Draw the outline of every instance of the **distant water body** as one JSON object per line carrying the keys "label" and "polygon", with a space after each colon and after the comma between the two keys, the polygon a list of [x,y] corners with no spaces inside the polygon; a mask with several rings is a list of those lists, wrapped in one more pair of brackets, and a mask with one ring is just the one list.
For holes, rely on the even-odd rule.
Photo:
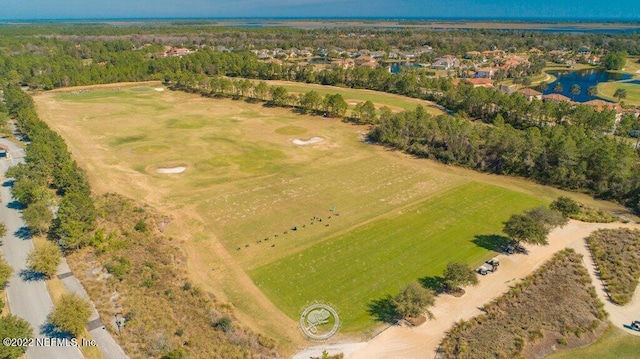
{"label": "distant water body", "polygon": [[525,18],[427,18],[347,17],[312,17],[236,18],[204,18],[200,17],[178,18],[133,18],[57,19],[0,19],[0,24],[23,23],[105,23],[125,25],[129,23],[168,23],[172,25],[214,25],[253,28],[260,27],[287,27],[305,29],[316,29],[350,27],[350,21],[355,26],[365,28],[381,27],[393,29],[410,27],[421,28],[420,25],[425,25],[425,29],[440,30],[482,28],[478,24],[487,24],[486,28],[497,30],[508,30],[533,32],[576,33],[623,34],[640,33],[640,20],[609,19],[604,17],[600,19],[589,19],[569,18],[563,19]]}

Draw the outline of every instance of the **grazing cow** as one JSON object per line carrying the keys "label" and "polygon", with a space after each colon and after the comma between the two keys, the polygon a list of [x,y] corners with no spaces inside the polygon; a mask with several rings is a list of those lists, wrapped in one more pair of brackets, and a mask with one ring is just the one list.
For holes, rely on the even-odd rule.
{"label": "grazing cow", "polygon": [[239,251],[239,250],[242,248],[238,247],[235,249]]}
{"label": "grazing cow", "polygon": [[265,238],[264,241],[268,241],[269,239],[270,238]]}
{"label": "grazing cow", "polygon": [[274,234],[274,237],[278,237],[278,234]]}
{"label": "grazing cow", "polygon": [[331,216],[328,216],[328,219],[331,219]]}
{"label": "grazing cow", "polygon": [[271,247],[275,247],[275,244],[272,244]]}
{"label": "grazing cow", "polygon": [[326,224],[325,227],[328,227],[329,225],[330,224]]}
{"label": "grazing cow", "polygon": [[291,230],[296,231],[297,229],[297,227],[295,226],[291,228],[293,229]]}
{"label": "grazing cow", "polygon": [[245,247],[249,247],[249,244],[246,244]]}
{"label": "grazing cow", "polygon": [[284,231],[283,235],[284,233],[285,235],[288,234],[288,231]]}
{"label": "grazing cow", "polygon": [[302,227],[303,228],[305,228],[307,226],[303,224]]}
{"label": "grazing cow", "polygon": [[256,243],[261,243],[262,241],[263,240],[260,240],[256,241]]}
{"label": "grazing cow", "polygon": [[321,217],[320,219],[318,219],[319,222],[323,222],[322,221]]}

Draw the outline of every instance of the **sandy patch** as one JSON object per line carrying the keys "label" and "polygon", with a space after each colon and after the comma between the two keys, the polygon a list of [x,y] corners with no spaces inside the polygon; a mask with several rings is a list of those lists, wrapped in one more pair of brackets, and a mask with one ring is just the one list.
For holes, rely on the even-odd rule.
{"label": "sandy patch", "polygon": [[186,167],[180,166],[179,167],[165,168],[160,168],[156,169],[156,172],[162,174],[173,174],[184,173],[182,172],[186,171]]}
{"label": "sandy patch", "polygon": [[163,92],[164,90],[164,88],[154,88],[155,91],[159,92]]}
{"label": "sandy patch", "polygon": [[322,142],[323,140],[324,142],[324,138],[320,137],[313,137],[308,140],[304,140],[296,139],[292,140],[293,143],[297,145],[304,146]]}

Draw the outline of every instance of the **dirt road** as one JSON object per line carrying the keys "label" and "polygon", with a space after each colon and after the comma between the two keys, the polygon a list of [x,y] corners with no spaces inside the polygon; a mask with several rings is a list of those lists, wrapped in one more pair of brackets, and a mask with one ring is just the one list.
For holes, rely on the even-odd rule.
{"label": "dirt road", "polygon": [[479,308],[507,291],[515,283],[533,272],[560,250],[569,247],[584,255],[584,259],[599,295],[611,317],[612,323],[630,333],[640,334],[624,328],[624,324],[630,323],[631,313],[640,314],[640,290],[636,291],[631,305],[623,307],[615,306],[607,300],[600,281],[595,275],[593,268],[593,262],[586,247],[585,238],[593,231],[602,228],[636,228],[640,229],[640,225],[615,223],[608,224],[586,223],[571,220],[565,227],[554,230],[549,236],[549,246],[529,246],[530,251],[529,255],[499,255],[495,257],[501,262],[500,270],[489,275],[480,277],[478,286],[467,289],[467,293],[459,298],[448,295],[438,296],[432,309],[435,319],[413,328],[398,326],[391,327],[367,343],[340,344],[333,346],[317,346],[312,352],[308,350],[303,352],[306,358],[312,355],[318,355],[325,349],[334,353],[336,348],[349,349],[344,351],[346,359],[403,358],[434,358],[439,344],[448,329],[457,321],[469,319],[482,313]]}

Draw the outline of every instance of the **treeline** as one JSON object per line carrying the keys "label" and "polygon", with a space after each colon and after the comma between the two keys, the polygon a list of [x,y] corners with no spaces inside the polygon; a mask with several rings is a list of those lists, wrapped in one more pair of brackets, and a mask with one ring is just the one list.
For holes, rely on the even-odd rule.
{"label": "treeline", "polygon": [[584,46],[601,49],[605,51],[626,51],[632,55],[640,55],[640,35],[636,33],[611,35],[607,34],[585,33],[541,32],[516,30],[468,29],[434,30],[413,28],[402,28],[405,23],[399,23],[397,28],[393,29],[353,27],[326,29],[301,29],[281,27],[239,28],[226,27],[222,24],[203,21],[198,23],[190,22],[150,22],[141,26],[133,25],[129,26],[101,24],[44,23],[7,25],[0,27],[0,36],[33,39],[43,36],[76,41],[97,41],[128,40],[139,46],[149,43],[192,47],[204,45],[211,46],[220,45],[237,49],[246,49],[251,47],[266,48],[328,48],[332,47],[349,48],[364,48],[374,51],[381,50],[388,51],[394,47],[402,50],[427,45],[432,46],[436,54],[464,55],[467,51],[484,51],[496,48],[514,51],[524,51],[534,47],[548,51],[561,48],[571,50],[577,50]]}
{"label": "treeline", "polygon": [[[30,96],[14,85],[4,88],[5,100],[10,117],[14,118],[19,129],[30,141],[26,149],[25,163],[17,165],[9,169],[6,176],[16,178],[12,190],[14,197],[25,206],[23,216],[31,230],[37,233],[48,233],[50,238],[57,241],[64,250],[73,250],[89,244],[91,240],[91,231],[95,229],[96,213],[91,196],[90,186],[84,173],[72,159],[62,138],[53,131],[42,121],[38,118],[34,104]],[[54,220],[51,207],[58,205],[57,215]]]}
{"label": "treeline", "polygon": [[535,127],[519,130],[509,124],[497,123],[492,126],[471,122],[460,117],[432,116],[419,106],[415,111],[408,111],[380,117],[380,123],[371,130],[369,135],[372,140],[407,152],[415,155],[486,172],[526,177],[542,183],[576,191],[588,191],[601,198],[616,200],[640,211],[640,168],[636,151],[628,144],[605,135],[587,131],[579,126],[562,125]]}

